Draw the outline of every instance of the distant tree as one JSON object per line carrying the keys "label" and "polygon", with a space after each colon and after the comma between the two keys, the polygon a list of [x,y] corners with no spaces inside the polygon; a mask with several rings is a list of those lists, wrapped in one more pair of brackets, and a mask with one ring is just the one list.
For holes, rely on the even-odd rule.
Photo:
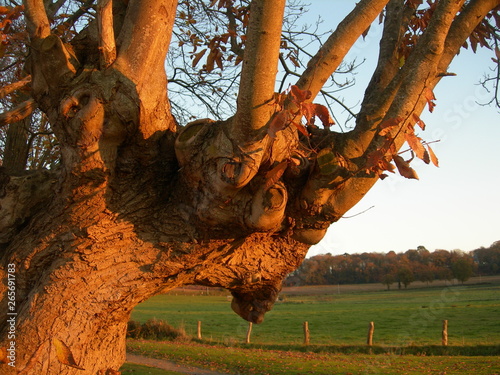
{"label": "distant tree", "polygon": [[412,271],[409,267],[402,267],[404,268],[400,268],[400,269],[397,273],[398,288],[401,289],[401,284],[403,284],[405,288],[406,289],[408,285],[410,285],[414,280],[414,275]]}
{"label": "distant tree", "polygon": [[487,248],[482,247],[471,252],[471,256],[472,255],[478,267],[477,271],[482,275],[494,275],[500,273],[500,241],[497,241]]}
{"label": "distant tree", "polygon": [[390,273],[383,276],[382,283],[387,286],[387,290],[390,290],[390,286],[394,283],[396,278],[395,278],[394,274]]}
{"label": "distant tree", "polygon": [[452,272],[454,277],[463,284],[466,281],[473,275],[473,263],[471,258],[467,256],[464,256],[454,261],[452,265]]}

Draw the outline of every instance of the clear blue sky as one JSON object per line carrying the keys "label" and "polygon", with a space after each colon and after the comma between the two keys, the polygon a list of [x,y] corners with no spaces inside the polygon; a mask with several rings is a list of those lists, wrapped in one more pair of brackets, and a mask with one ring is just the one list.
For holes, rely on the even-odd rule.
{"label": "clear blue sky", "polygon": [[[496,108],[479,106],[491,98],[477,83],[492,65],[491,52],[480,52],[476,55],[469,51],[462,51],[448,70],[457,73],[457,77],[444,77],[435,91],[437,105],[432,115],[426,111],[422,117],[428,129],[420,134],[426,141],[441,140],[433,146],[440,162],[439,168],[421,163],[413,165],[421,180],[408,180],[398,175],[393,175],[377,184],[346,216],[352,216],[374,206],[360,215],[342,219],[331,226],[325,238],[310,250],[308,256],[324,253],[340,254],[345,253],[404,251],[422,245],[432,251],[436,249],[460,249],[466,251],[491,244],[500,238],[500,114]],[[367,61],[356,77],[358,83],[356,87],[341,94],[353,105],[360,101],[377,57],[379,31],[373,27],[366,39],[358,42],[349,57],[366,57]],[[313,0],[307,19],[309,23],[320,13],[325,20],[323,27],[332,28],[352,9],[354,2],[335,0]]]}

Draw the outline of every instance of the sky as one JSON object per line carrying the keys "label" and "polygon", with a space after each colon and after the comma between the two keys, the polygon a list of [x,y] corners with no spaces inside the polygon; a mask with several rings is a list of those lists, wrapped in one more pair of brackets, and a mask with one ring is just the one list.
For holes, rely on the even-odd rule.
{"label": "sky", "polygon": [[[432,251],[436,249],[471,251],[482,246],[487,247],[500,238],[500,111],[493,106],[480,106],[492,98],[478,83],[485,73],[493,66],[491,51],[480,51],[476,54],[464,49],[447,70],[458,76],[443,78],[434,91],[437,105],[432,114],[425,110],[421,116],[428,128],[419,135],[427,141],[440,140],[432,146],[439,159],[439,167],[412,162],[421,180],[408,180],[396,174],[377,183],[360,202],[330,227],[324,239],[310,249],[308,256],[328,253],[335,254],[390,251],[401,252],[423,246]],[[380,29],[373,25],[367,37],[358,41],[348,56],[367,59],[356,77],[357,85],[348,91],[342,93],[346,101],[354,104],[360,101],[377,59]],[[335,0],[313,0],[305,22],[313,22],[320,13],[325,20],[323,28],[333,28],[352,9],[354,2]]]}

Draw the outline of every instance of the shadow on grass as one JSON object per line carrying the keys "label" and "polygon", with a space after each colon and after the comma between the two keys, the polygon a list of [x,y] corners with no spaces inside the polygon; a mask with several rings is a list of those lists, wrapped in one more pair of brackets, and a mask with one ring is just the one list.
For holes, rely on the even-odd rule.
{"label": "shadow on grass", "polygon": [[432,356],[495,356],[500,355],[500,345],[453,346],[426,345],[420,346],[407,346],[403,347],[389,346],[372,346],[372,347],[357,345],[269,345],[247,344],[237,344],[230,347],[267,350],[292,351],[307,353],[353,354],[367,354],[380,355],[384,354],[403,355]]}

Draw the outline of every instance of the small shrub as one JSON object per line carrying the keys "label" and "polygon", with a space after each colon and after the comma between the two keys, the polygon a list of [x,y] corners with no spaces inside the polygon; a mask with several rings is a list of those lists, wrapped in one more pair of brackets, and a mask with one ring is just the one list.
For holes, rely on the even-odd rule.
{"label": "small shrub", "polygon": [[136,321],[128,321],[127,337],[132,338],[139,339],[162,340],[184,340],[188,338],[186,333],[184,327],[176,328],[168,324],[166,321],[154,319],[151,319],[142,324]]}

